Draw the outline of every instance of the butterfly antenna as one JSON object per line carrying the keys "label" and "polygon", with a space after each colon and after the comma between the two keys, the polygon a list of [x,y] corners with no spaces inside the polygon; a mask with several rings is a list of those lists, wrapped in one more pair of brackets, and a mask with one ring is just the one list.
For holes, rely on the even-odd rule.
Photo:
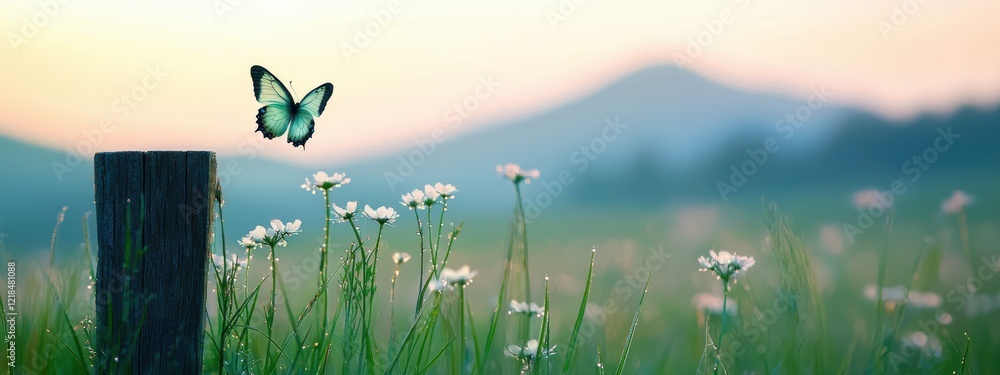
{"label": "butterfly antenna", "polygon": [[298,102],[297,95],[297,94],[294,89],[293,82],[294,81],[289,81],[289,86],[292,92],[294,101]]}

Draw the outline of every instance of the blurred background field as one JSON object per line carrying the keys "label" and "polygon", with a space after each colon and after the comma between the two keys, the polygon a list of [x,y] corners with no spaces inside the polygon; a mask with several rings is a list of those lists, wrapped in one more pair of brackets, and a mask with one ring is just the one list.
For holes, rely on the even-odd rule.
{"label": "blurred background field", "polygon": [[[69,329],[82,338],[93,328],[87,249],[95,255],[93,153],[126,150],[208,150],[218,152],[218,176],[224,192],[226,244],[236,250],[238,237],[272,219],[302,220],[302,231],[278,251],[280,269],[294,307],[305,303],[314,292],[324,216],[322,198],[299,187],[317,171],[346,173],[352,182],[333,191],[332,202],[395,207],[402,215],[385,234],[379,272],[377,338],[388,336],[387,291],[392,252],[418,253],[413,214],[400,205],[401,194],[440,181],[460,189],[449,205],[446,226],[463,225],[450,264],[480,271],[466,293],[480,338],[495,306],[515,208],[511,186],[494,168],[509,161],[542,174],[524,187],[534,297],[549,277],[553,342],[563,360],[587,275],[589,254],[596,250],[593,285],[573,374],[596,372],[597,351],[609,372],[617,366],[647,271],[653,271],[625,373],[707,373],[709,336],[717,339],[721,282],[699,269],[698,258],[717,248],[756,258],[756,263],[730,291],[729,324],[720,353],[731,374],[836,373],[1000,373],[1000,277],[1000,146],[1000,62],[998,4],[989,2],[849,2],[833,4],[784,1],[600,2],[514,0],[491,3],[444,0],[436,2],[343,3],[175,2],[168,6],[112,1],[85,5],[58,1],[0,4],[0,23],[7,37],[0,54],[0,254],[18,264],[23,327],[18,342],[25,373],[62,373],[78,370]],[[248,68],[263,64],[298,93],[329,80],[336,88],[305,150],[254,133],[256,109]],[[412,262],[401,267],[395,313],[412,312],[417,269]],[[330,250],[340,255],[354,238],[346,224],[334,224]],[[904,190],[887,202],[872,202],[875,192],[892,191],[897,180]],[[258,248],[251,279],[265,276],[266,258]],[[362,219],[362,234],[373,237],[378,225]],[[947,208],[958,192],[972,199]],[[511,342],[501,335],[493,355]],[[784,218],[773,226],[772,204]],[[279,331],[288,322],[279,310]],[[212,247],[220,252],[221,232]]]}
{"label": "blurred background field", "polygon": [[[219,169],[224,176],[225,220],[230,249],[236,249],[236,236],[274,218],[303,220],[303,233],[279,250],[280,266],[292,300],[303,304],[313,292],[323,216],[322,198],[300,189],[301,181],[317,170],[345,172],[353,181],[332,193],[332,202],[396,206],[402,216],[386,234],[383,254],[418,251],[413,214],[398,204],[400,194],[436,181],[455,184],[460,191],[449,207],[447,223],[464,223],[450,265],[468,264],[481,272],[467,292],[479,322],[486,321],[495,303],[503,257],[510,240],[513,189],[493,170],[497,163],[512,161],[541,169],[542,177],[525,186],[534,287],[539,294],[543,277],[551,277],[554,342],[564,347],[582,290],[591,249],[597,250],[589,329],[593,329],[592,340],[584,344],[580,366],[591,360],[599,344],[605,359],[617,359],[646,269],[655,268],[629,367],[636,372],[695,372],[705,345],[703,303],[721,295],[721,287],[712,275],[698,272],[697,258],[716,248],[756,257],[757,265],[734,287],[735,329],[724,347],[732,349],[729,365],[751,372],[778,371],[789,352],[832,372],[848,358],[848,373],[869,371],[876,307],[873,296],[889,213],[874,218],[871,227],[854,236],[846,232],[845,225],[861,226],[855,194],[866,189],[888,190],[893,180],[903,178],[908,189],[890,205],[893,224],[887,255],[885,285],[935,294],[938,301],[927,306],[911,303],[899,320],[888,319],[898,340],[916,331],[926,334],[925,340],[939,340],[937,349],[896,361],[898,372],[955,370],[964,350],[966,331],[971,339],[970,368],[979,374],[999,370],[992,354],[1000,343],[1000,327],[990,322],[1000,316],[1000,285],[985,277],[972,297],[957,292],[979,271],[981,258],[996,263],[1000,241],[996,135],[1000,109],[965,108],[949,115],[924,115],[902,123],[848,108],[824,107],[787,141],[765,123],[799,107],[797,100],[729,90],[666,66],[642,71],[565,107],[436,144],[433,152],[423,152],[418,145],[388,156],[352,163],[299,166],[252,155],[219,156]],[[3,251],[27,270],[47,267],[52,228],[61,206],[69,206],[54,249],[57,267],[75,267],[82,263],[81,215],[92,210],[92,167],[86,159],[58,184],[49,165],[63,154],[5,138],[4,153],[21,161],[4,166],[25,183],[3,184]],[[816,353],[796,352],[801,345],[785,341],[790,328],[787,314],[776,322],[758,326],[782,290],[788,271],[768,248],[765,203],[776,203],[810,258],[826,323],[823,337],[808,338],[829,345]],[[716,183],[730,183],[731,167],[752,159],[747,152],[773,137],[783,145],[723,201]],[[904,165],[933,145],[941,128],[962,135],[913,182]],[[970,267],[960,236],[958,216],[942,211],[942,203],[959,189],[974,197],[965,211],[975,264]],[[610,118],[627,125],[584,169],[573,155],[600,137]],[[396,308],[407,312],[413,304],[416,269],[403,264]],[[676,91],[672,86],[711,93],[671,107],[657,100]],[[385,179],[416,152],[427,159],[395,185]],[[353,237],[346,224],[334,224],[331,249],[344,251]],[[678,150],[696,139],[710,145],[700,152]],[[650,93],[625,104],[615,99],[644,89]],[[707,98],[732,97],[722,112]],[[732,117],[758,125],[726,129]],[[920,323],[941,320],[941,330],[927,331]],[[363,234],[374,235],[375,225],[365,219]],[[890,317],[898,309],[898,300],[885,305]],[[572,175],[572,183],[558,183],[560,173]],[[386,271],[392,264],[386,256],[380,262]],[[76,320],[90,311],[78,306]],[[598,306],[619,306],[612,313]]]}

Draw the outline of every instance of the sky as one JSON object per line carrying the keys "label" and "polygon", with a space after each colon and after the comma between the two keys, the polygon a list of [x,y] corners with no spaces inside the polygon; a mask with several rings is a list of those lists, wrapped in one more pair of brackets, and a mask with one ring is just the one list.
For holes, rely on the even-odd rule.
{"label": "sky", "polygon": [[[952,2],[926,0],[813,2],[764,0],[689,1],[514,0],[490,2],[412,0],[361,2],[331,1],[286,2],[255,0],[178,1],[160,4],[120,1],[89,2],[44,0],[0,3],[0,134],[40,145],[87,154],[110,150],[206,149],[229,155],[253,151],[295,163],[346,161],[394,152],[430,137],[436,129],[457,128],[459,132],[495,125],[569,102],[644,67],[673,63],[730,87],[807,97],[811,89],[822,86],[836,92],[833,102],[866,109],[891,118],[906,118],[925,112],[945,113],[963,105],[992,105],[1000,101],[1000,23],[995,22],[1000,2],[983,0]],[[335,91],[305,150],[281,141],[265,141],[254,131],[256,110],[248,69],[254,64],[264,65],[300,97],[324,82],[334,83]]]}

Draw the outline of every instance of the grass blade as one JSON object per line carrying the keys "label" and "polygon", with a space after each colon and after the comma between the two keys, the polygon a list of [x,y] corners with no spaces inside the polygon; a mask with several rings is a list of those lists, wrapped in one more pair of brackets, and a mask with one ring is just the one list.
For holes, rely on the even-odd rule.
{"label": "grass blade", "polygon": [[595,263],[596,247],[592,249],[589,269],[585,286],[584,292],[578,312],[567,350],[567,356],[563,368],[563,373],[568,373],[572,365],[577,349],[579,334],[585,316],[586,308],[588,302],[591,289]]}
{"label": "grass blade", "polygon": [[891,242],[892,222],[892,215],[890,214],[886,220],[886,231],[882,250],[879,256],[878,277],[876,289],[876,320],[871,344],[872,356],[873,373],[879,373],[881,370],[881,361],[884,355],[882,350],[884,323],[884,311],[883,290],[885,287],[885,278],[888,254],[888,250]]}
{"label": "grass blade", "polygon": [[634,336],[637,325],[639,319],[644,298],[648,289],[648,285],[652,275],[651,271],[648,276],[642,293],[640,297],[636,311],[631,324],[619,363],[618,367],[616,371],[616,375],[621,375],[624,369]]}

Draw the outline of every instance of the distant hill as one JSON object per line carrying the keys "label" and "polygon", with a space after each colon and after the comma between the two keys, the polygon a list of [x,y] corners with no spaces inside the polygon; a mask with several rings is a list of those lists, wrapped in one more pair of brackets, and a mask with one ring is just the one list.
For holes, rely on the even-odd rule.
{"label": "distant hill", "polygon": [[[775,138],[781,147],[731,196],[730,204],[758,205],[761,195],[813,201],[819,191],[838,197],[868,186],[887,186],[907,159],[933,144],[937,127],[951,126],[963,137],[928,171],[926,183],[944,180],[949,184],[983,183],[983,175],[997,170],[1000,150],[995,144],[1000,134],[1000,108],[962,110],[948,116],[924,116],[903,124],[828,103],[809,112],[809,118],[788,140],[775,123],[806,105],[807,100],[728,88],[668,65],[644,69],[574,101],[534,115],[451,137],[442,142],[416,141],[411,149],[346,165],[295,166],[248,155],[220,156],[219,167],[230,180],[225,187],[227,226],[241,231],[275,217],[289,218],[320,210],[317,198],[298,188],[304,178],[318,170],[347,172],[353,182],[334,194],[334,201],[344,203],[348,198],[375,205],[398,205],[400,193],[437,181],[453,183],[461,190],[456,210],[467,215],[510,211],[510,186],[497,177],[494,166],[509,161],[542,170],[542,178],[530,186],[529,199],[538,198],[542,191],[560,191],[552,206],[570,208],[584,204],[596,206],[657,207],[697,203],[722,203],[716,183],[730,179],[730,167],[748,161],[747,149],[761,148],[767,138]],[[8,234],[6,246],[31,251],[47,248],[57,212],[64,205],[71,206],[61,237],[80,239],[80,216],[93,208],[93,165],[85,160],[59,181],[51,163],[67,161],[65,153],[0,137],[4,182],[0,187],[0,230]],[[572,184],[556,184],[560,173],[574,179]],[[625,126],[608,126],[616,119]]]}

